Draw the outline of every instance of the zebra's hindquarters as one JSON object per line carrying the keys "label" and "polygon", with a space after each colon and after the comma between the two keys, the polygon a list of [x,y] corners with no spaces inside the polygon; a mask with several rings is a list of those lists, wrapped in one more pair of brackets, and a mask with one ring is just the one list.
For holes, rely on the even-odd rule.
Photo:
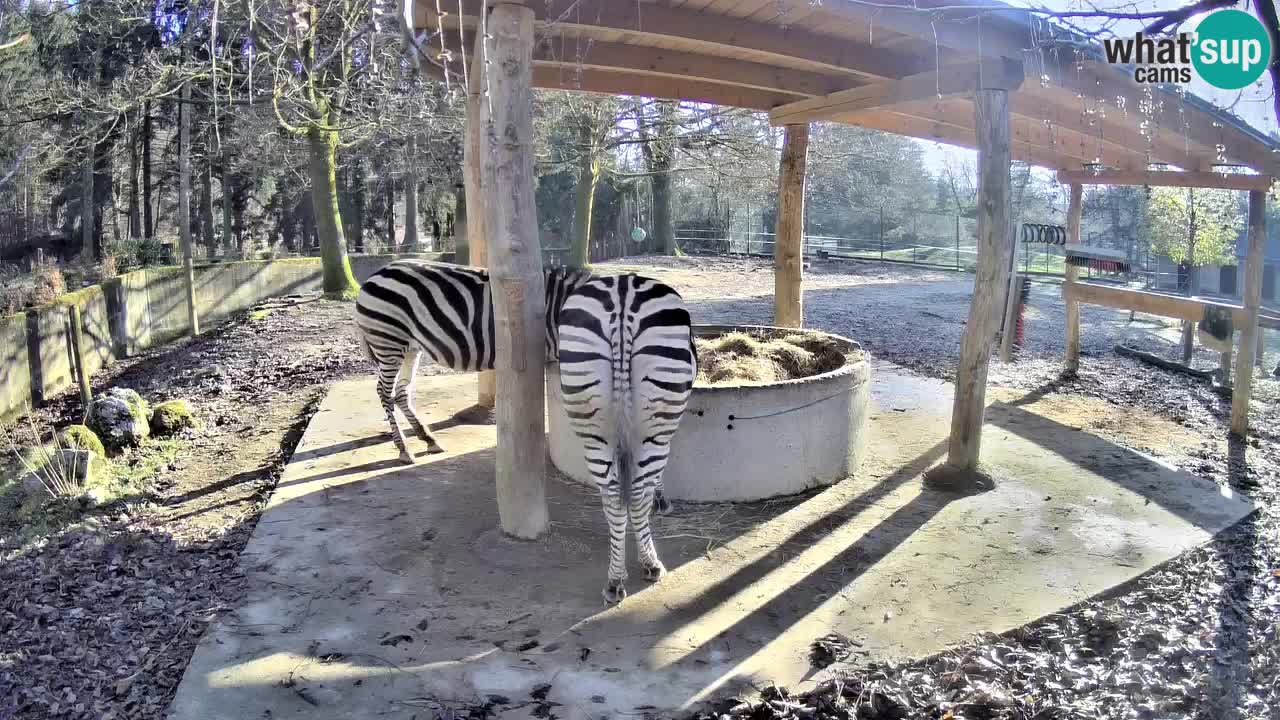
{"label": "zebra's hindquarters", "polygon": [[625,531],[629,518],[646,578],[654,581],[664,573],[649,528],[649,514],[656,500],[661,499],[661,479],[669,454],[670,444],[683,413],[696,371],[690,320],[679,294],[667,285],[633,275],[593,279],[569,295],[558,318],[559,352],[562,397],[570,424],[582,444],[586,466],[600,490],[610,533],[609,583],[605,589],[605,599],[613,603],[625,596]]}

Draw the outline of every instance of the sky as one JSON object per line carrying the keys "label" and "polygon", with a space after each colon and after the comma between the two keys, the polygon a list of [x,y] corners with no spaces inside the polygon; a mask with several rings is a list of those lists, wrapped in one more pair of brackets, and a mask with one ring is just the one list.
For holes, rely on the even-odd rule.
{"label": "sky", "polygon": [[[1208,85],[1195,76],[1188,88],[1192,93],[1221,107],[1228,108],[1255,128],[1267,133],[1276,131],[1278,126],[1271,102],[1271,89],[1268,75],[1264,74],[1258,83],[1241,91],[1223,91]],[[1174,9],[1190,4],[1193,0],[1095,0],[1091,4],[1078,0],[1002,0],[1007,4],[1022,7],[1037,6],[1057,11],[1101,9],[1128,12],[1143,12]],[[974,151],[926,141],[919,141],[925,148],[925,162],[931,172],[939,172],[950,157],[969,159],[972,164],[975,155]],[[1111,30],[1118,35],[1131,35],[1143,27],[1143,21],[1118,21]],[[1102,27],[1102,21],[1086,18],[1073,18],[1072,22],[1081,27],[1093,28]],[[1180,30],[1193,31],[1203,15],[1183,24]],[[1252,4],[1245,0],[1238,7],[1252,11]]]}

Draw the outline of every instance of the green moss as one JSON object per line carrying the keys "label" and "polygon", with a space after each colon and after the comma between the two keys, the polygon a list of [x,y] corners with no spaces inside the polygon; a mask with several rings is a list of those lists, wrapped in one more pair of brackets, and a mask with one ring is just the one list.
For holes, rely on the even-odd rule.
{"label": "green moss", "polygon": [[160,403],[153,410],[150,420],[150,427],[153,434],[159,436],[168,436],[185,429],[196,427],[196,419],[193,408],[189,402],[183,399],[175,399]]}
{"label": "green moss", "polygon": [[95,432],[84,425],[71,425],[62,430],[59,436],[61,444],[65,447],[88,450],[92,451],[100,457],[106,457],[105,448]]}
{"label": "green moss", "polygon": [[120,497],[137,494],[145,491],[163,468],[175,460],[179,452],[188,444],[179,438],[155,439],[143,447],[133,451],[125,458],[121,458],[112,464],[111,491],[115,497]]}
{"label": "green moss", "polygon": [[69,307],[73,305],[78,305],[83,308],[90,300],[104,295],[104,289],[99,285],[91,285],[82,289],[66,293],[60,296],[52,303],[44,307],[58,306]]}

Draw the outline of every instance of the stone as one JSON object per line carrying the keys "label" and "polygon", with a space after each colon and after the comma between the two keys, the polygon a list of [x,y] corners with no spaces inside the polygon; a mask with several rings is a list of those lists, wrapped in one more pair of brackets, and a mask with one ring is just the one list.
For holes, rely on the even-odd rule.
{"label": "stone", "polygon": [[189,402],[184,399],[176,399],[163,402],[155,406],[152,412],[150,420],[150,427],[151,433],[157,436],[165,436],[172,435],[186,429],[190,429],[196,427],[196,421],[194,410]]}
{"label": "stone", "polygon": [[78,494],[79,489],[91,490],[105,486],[106,464],[102,457],[91,450],[72,448],[55,449],[49,454],[47,462],[37,471],[27,473],[22,480],[22,487],[27,494],[51,495],[45,479],[52,475],[69,481],[64,489],[69,494]]}
{"label": "stone", "polygon": [[59,440],[61,447],[91,451],[104,458],[106,454],[103,444],[94,431],[85,425],[72,425],[63,429],[59,434]]}
{"label": "stone", "polygon": [[113,450],[140,445],[149,434],[149,413],[146,402],[134,391],[125,389],[113,388],[102,396],[94,400],[89,409],[87,424],[95,432],[106,447]]}

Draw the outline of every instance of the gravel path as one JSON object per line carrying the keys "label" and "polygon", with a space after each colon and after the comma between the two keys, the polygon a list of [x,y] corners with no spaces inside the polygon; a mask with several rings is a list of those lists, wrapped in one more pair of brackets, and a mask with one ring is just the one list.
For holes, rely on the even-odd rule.
{"label": "gravel path", "polygon": [[[1068,400],[1080,394],[1103,399],[1116,408],[1116,416],[1089,429],[1118,443],[1151,451],[1174,465],[1253,495],[1264,508],[1238,527],[1107,598],[1046,619],[1005,637],[982,638],[954,652],[891,667],[860,667],[847,639],[829,638],[814,657],[821,664],[837,661],[844,680],[801,698],[772,689],[761,704],[726,703],[715,716],[766,718],[1274,718],[1280,703],[1280,556],[1277,552],[1280,451],[1280,384],[1270,379],[1257,381],[1250,443],[1228,443],[1225,428],[1230,403],[1202,382],[1152,369],[1110,351],[1117,341],[1173,357],[1177,329],[1115,312],[1086,307],[1081,375],[1070,381],[1059,380],[1063,308],[1056,286],[1036,286],[1027,316],[1026,344],[1016,364],[992,364],[992,384]],[[78,522],[31,542],[0,516],[0,718],[161,718],[203,628],[241,593],[238,554],[327,383],[369,372],[350,334],[350,305],[306,298],[306,302],[273,301],[200,337],[119,365],[94,384],[132,386],[149,398],[188,397],[206,423],[175,462],[161,470],[144,496],[90,513]],[[886,264],[814,263],[806,277],[807,324],[857,339],[875,356],[932,377],[951,377],[973,277]],[[699,322],[769,323],[773,277],[767,262],[712,258],[637,258],[598,266],[600,272],[626,268],[664,279],[681,290]],[[1178,421],[1197,442],[1142,444],[1142,426],[1127,419],[1142,414]],[[77,400],[68,396],[39,414],[60,425],[79,416]],[[1217,356],[1201,351],[1196,364],[1213,368]]]}

